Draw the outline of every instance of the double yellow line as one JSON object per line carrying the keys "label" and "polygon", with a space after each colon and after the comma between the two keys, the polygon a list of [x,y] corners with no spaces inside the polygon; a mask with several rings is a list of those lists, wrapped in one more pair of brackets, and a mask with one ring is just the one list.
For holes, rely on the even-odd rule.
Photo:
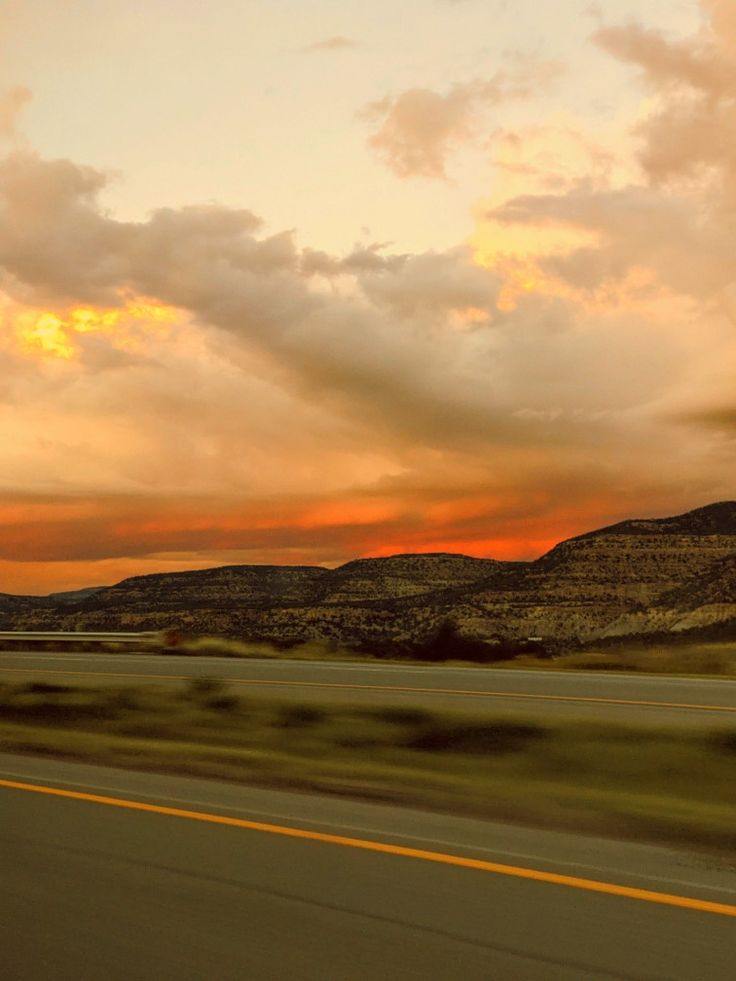
{"label": "double yellow line", "polygon": [[22,782],[0,779],[0,787],[126,809],[265,833],[419,860],[566,887],[623,898],[736,918],[736,906],[549,872],[371,840],[348,837],[287,826],[253,821],[222,815],[196,811]]}

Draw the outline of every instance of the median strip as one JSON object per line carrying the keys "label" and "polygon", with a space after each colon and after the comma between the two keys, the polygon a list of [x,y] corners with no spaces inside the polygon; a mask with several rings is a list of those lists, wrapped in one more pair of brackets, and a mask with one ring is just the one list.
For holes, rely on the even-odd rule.
{"label": "median strip", "polygon": [[278,698],[201,677],[182,687],[108,685],[104,687],[35,681],[0,687],[0,749],[6,752],[34,753],[151,772],[179,773],[271,787],[333,793],[460,814],[608,835],[683,843],[734,854],[736,846],[733,823],[733,763],[736,750],[736,729],[699,730],[586,721],[493,716],[490,711],[458,712],[407,704],[366,704]]}

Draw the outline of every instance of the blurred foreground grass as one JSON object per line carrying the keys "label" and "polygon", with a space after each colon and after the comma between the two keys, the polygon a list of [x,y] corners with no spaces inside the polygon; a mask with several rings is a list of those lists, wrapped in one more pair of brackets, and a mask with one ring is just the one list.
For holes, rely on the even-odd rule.
{"label": "blurred foreground grass", "polygon": [[0,750],[51,755],[100,764],[234,780],[266,786],[322,791],[573,830],[684,843],[736,853],[736,728],[698,732],[584,722],[539,723],[510,715],[493,718],[412,708],[309,704],[237,697],[214,679],[196,679],[183,689],[75,687],[36,683],[0,686]]}

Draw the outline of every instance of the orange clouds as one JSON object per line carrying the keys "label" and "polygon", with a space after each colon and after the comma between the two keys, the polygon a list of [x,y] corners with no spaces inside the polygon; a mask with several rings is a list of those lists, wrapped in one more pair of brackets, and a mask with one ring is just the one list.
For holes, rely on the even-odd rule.
{"label": "orange clouds", "polygon": [[[8,275],[12,332],[26,347],[7,349],[16,362],[0,406],[0,435],[5,483],[17,498],[53,494],[60,501],[3,523],[0,560],[18,564],[19,581],[30,582],[28,563],[36,563],[38,590],[60,562],[75,562],[96,583],[115,562],[149,569],[157,556],[168,569],[182,555],[223,561],[341,562],[357,555],[411,550],[459,550],[491,556],[528,558],[567,534],[644,510],[666,511],[691,445],[679,446],[649,408],[693,362],[669,335],[654,332],[642,309],[595,306],[590,285],[554,263],[568,256],[489,257],[490,269],[479,266],[469,248],[404,255],[369,246],[340,258],[299,249],[292,234],[264,236],[252,213],[212,207],[161,211],[142,223],[119,222],[102,213],[93,194],[102,177],[71,164],[22,155],[0,166],[0,204],[8,215],[29,217],[20,231],[0,223],[0,263]],[[603,261],[616,271],[611,241],[623,257],[630,212],[646,194],[579,190],[516,199],[496,210],[495,223],[528,227],[559,221],[577,228],[593,250],[589,268]],[[712,479],[705,469],[690,490],[707,502]],[[55,246],[60,235],[77,263]],[[654,231],[647,220],[636,244]]]}
{"label": "orange clouds", "polygon": [[[632,26],[598,32],[595,43],[640,71],[649,101],[624,138],[619,122],[606,137],[564,114],[496,133],[491,197],[477,207],[477,229],[465,245],[407,253],[370,237],[342,255],[302,246],[295,232],[271,232],[251,210],[214,205],[159,209],[139,221],[117,219],[100,204],[108,178],[97,169],[24,151],[0,159],[0,355],[0,568],[8,591],[60,586],[66,568],[70,587],[106,581],[119,573],[243,561],[337,563],[364,554],[448,550],[501,558],[531,558],[562,538],[626,516],[672,512],[731,496],[735,469],[733,380],[736,342],[728,316],[736,290],[730,198],[736,175],[730,119],[734,90],[730,7],[710,0],[712,20],[698,37],[677,41]],[[506,71],[488,81],[451,83],[440,91],[415,86],[371,106],[372,145],[399,176],[443,177],[452,149],[481,137],[489,109],[536,91],[542,76]],[[357,193],[352,220],[367,220]],[[431,219],[441,226],[443,197]]]}
{"label": "orange clouds", "polygon": [[710,17],[709,29],[698,36],[677,42],[656,31],[644,29],[636,25],[599,30],[595,36],[596,41],[614,56],[641,69],[653,93],[654,100],[651,112],[640,122],[639,131],[642,141],[640,159],[648,174],[657,182],[685,178],[699,178],[707,183],[714,177],[721,191],[725,191],[732,206],[736,199],[736,123],[733,109],[736,96],[736,20],[730,0],[701,0],[704,10]]}
{"label": "orange clouds", "polygon": [[401,178],[414,177],[446,179],[446,158],[453,149],[475,138],[485,111],[489,108],[510,100],[529,97],[558,73],[558,67],[550,64],[534,64],[526,68],[499,72],[489,80],[476,79],[469,82],[455,84],[444,95],[428,88],[412,88],[365,106],[361,113],[362,119],[379,124],[368,142],[395,174]]}
{"label": "orange clouds", "polygon": [[[578,498],[575,508],[556,517],[554,503],[537,498],[521,510],[509,491],[503,499],[458,491],[417,492],[407,487],[384,494],[335,496],[323,500],[290,498],[236,502],[231,500],[178,498],[162,500],[118,498],[0,500],[0,592],[42,592],[85,585],[110,583],[127,575],[245,562],[336,565],[360,555],[380,556],[404,552],[448,551],[512,560],[534,558],[567,536],[591,529],[602,514],[612,522],[632,513],[626,502],[615,503],[606,497]],[[497,534],[488,536],[490,526]]]}
{"label": "orange clouds", "polygon": [[[569,297],[580,310],[635,309],[657,319],[657,306],[672,318],[679,296],[701,303],[731,289],[731,228],[725,212],[736,200],[736,134],[733,107],[736,91],[736,71],[731,53],[735,43],[732,8],[718,0],[705,0],[703,7],[712,17],[700,34],[677,41],[656,30],[635,24],[600,29],[592,37],[596,44],[620,60],[641,68],[650,96],[631,129],[633,160],[577,135],[578,151],[567,154],[567,167],[560,153],[562,130],[535,130],[528,136],[514,132],[499,140],[499,161],[506,171],[506,195],[496,199],[481,220],[474,241],[481,262],[507,270],[502,305],[512,309],[524,291]],[[586,166],[576,172],[569,163],[576,158]]]}

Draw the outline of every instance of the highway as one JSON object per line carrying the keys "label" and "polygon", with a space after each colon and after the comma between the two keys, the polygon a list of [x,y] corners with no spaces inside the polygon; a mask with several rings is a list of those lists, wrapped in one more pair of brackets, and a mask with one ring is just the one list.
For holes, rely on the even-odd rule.
{"label": "highway", "polygon": [[270,791],[193,779],[145,774],[0,754],[0,976],[17,981],[159,981],[163,979],[237,981],[377,981],[568,981],[600,979],[731,981],[736,934],[736,870],[726,862],[659,847],[521,828],[333,798]]}
{"label": "highway", "polygon": [[70,683],[113,684],[179,684],[197,676],[218,677],[250,696],[267,695],[321,701],[334,700],[375,703],[404,703],[491,713],[507,712],[550,718],[593,718],[631,722],[691,726],[736,725],[736,680],[696,677],[679,677],[593,672],[565,672],[486,668],[259,659],[244,659],[92,653],[13,653],[0,653],[0,682],[44,679]]}

